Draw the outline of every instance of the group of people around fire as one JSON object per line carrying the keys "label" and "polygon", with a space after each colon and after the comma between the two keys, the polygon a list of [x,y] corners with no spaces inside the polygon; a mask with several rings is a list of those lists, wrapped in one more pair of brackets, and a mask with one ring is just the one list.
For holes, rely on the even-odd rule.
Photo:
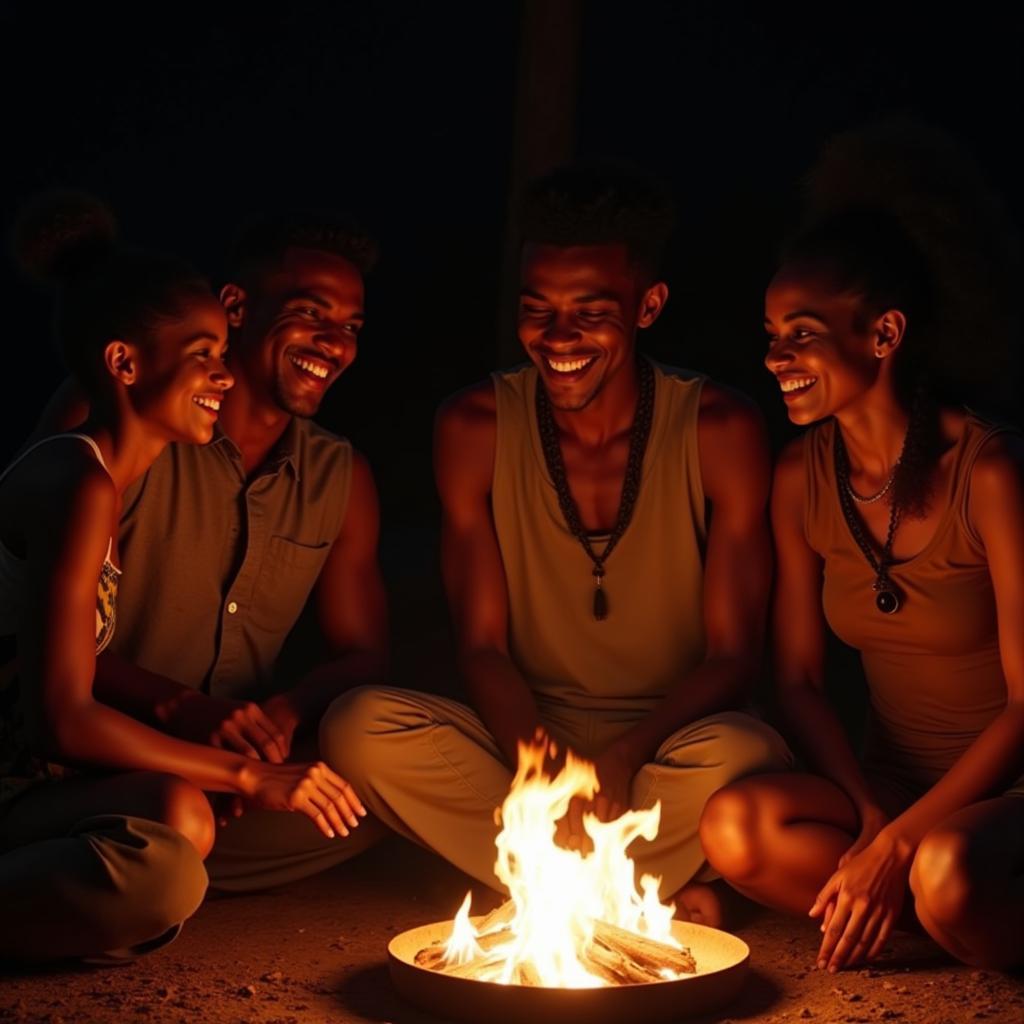
{"label": "group of people around fire", "polygon": [[[125,244],[105,206],[81,194],[49,193],[24,208],[13,236],[24,269],[54,287],[56,335],[70,374],[0,481],[0,960],[122,962],[171,941],[211,888],[242,893],[288,883],[350,859],[392,831],[423,845],[494,888],[496,819],[524,741],[548,742],[553,772],[569,751],[594,763],[599,791],[569,804],[557,841],[583,852],[588,822],[661,803],[659,835],[630,847],[638,871],[655,875],[684,918],[721,926],[720,879],[760,904],[821,919],[820,967],[835,970],[877,958],[896,928],[922,928],[951,955],[971,964],[1010,968],[1024,961],[1024,440],[997,405],[1017,345],[1013,240],[999,207],[969,162],[943,139],[901,127],[851,133],[832,142],[808,179],[803,213],[765,290],[766,366],[799,436],[773,458],[760,411],[746,396],[698,372],[657,364],[637,348],[670,299],[662,259],[673,228],[673,202],[661,183],[619,164],[572,164],[530,183],[521,201],[518,333],[527,359],[444,400],[434,424],[434,473],[442,508],[441,564],[465,702],[389,684],[387,598],[378,562],[379,502],[367,459],[312,420],[327,390],[354,362],[364,321],[364,281],[377,255],[373,238],[346,218],[298,215],[252,222],[240,233],[229,278],[216,290],[181,259]],[[852,742],[826,692],[828,630],[860,653],[871,702],[862,750]],[[281,680],[274,666],[303,609],[314,616],[323,655],[303,677]],[[777,732],[750,703],[769,650]]]}

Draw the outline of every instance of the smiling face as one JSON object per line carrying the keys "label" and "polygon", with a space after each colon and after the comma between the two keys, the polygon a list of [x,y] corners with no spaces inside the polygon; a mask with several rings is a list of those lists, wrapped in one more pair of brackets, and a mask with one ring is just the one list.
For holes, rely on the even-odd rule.
{"label": "smiling face", "polygon": [[211,440],[224,392],[233,385],[233,377],[224,364],[227,342],[227,319],[223,307],[211,294],[207,299],[190,300],[187,312],[179,318],[162,321],[153,328],[145,344],[137,346],[137,369],[129,392],[137,415],[166,440],[202,444]]}
{"label": "smiling face", "polygon": [[309,417],[315,414],[327,389],[354,360],[357,350],[357,338],[364,321],[364,293],[362,276],[355,266],[340,256],[316,250],[289,248],[279,269],[261,273],[244,298],[244,314],[236,350],[238,366],[254,398],[296,416]]}
{"label": "smiling face", "polygon": [[649,325],[658,317],[668,291],[661,284],[645,288],[624,244],[612,244],[565,247],[528,242],[523,248],[518,323],[519,338],[535,367],[554,407],[565,411],[582,410],[634,360],[636,328]]}
{"label": "smiling face", "polygon": [[766,291],[765,324],[770,346],[764,363],[777,378],[791,421],[804,426],[854,407],[887,376],[882,368],[902,338],[902,314],[891,310],[875,318],[866,312],[862,296],[834,288],[826,275],[799,267],[783,266]]}

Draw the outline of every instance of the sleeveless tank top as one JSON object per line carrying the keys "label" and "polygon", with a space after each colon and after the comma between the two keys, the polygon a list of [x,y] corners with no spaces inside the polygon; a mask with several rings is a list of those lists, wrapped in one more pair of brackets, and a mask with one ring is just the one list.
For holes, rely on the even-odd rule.
{"label": "sleeveless tank top", "polygon": [[[14,637],[20,626],[26,578],[26,562],[14,555],[0,542],[0,682],[0,806],[36,782],[66,774],[61,766],[46,763],[33,756],[26,739],[14,650]],[[107,646],[113,634],[115,624],[117,587],[120,571],[111,561],[112,537],[98,579],[95,628],[97,655]],[[103,469],[107,468],[97,444],[90,436],[79,433],[63,433],[44,438],[21,453],[0,475],[0,483],[16,465],[42,444],[61,438],[74,438],[88,444]]]}
{"label": "sleeveless tank top", "polygon": [[1006,704],[1006,686],[999,655],[995,600],[984,546],[967,515],[971,471],[980,450],[993,435],[1006,430],[971,415],[953,452],[953,465],[946,491],[934,497],[942,511],[934,536],[916,556],[892,567],[890,574],[905,599],[898,612],[887,616],[876,609],[872,587],[874,574],[852,536],[839,504],[833,452],[835,422],[830,420],[815,427],[804,436],[804,459],[807,501],[804,528],[807,542],[824,560],[823,599],[825,617],[837,637],[860,652],[870,698],[865,756],[868,766],[920,790],[931,786],[942,776]]}
{"label": "sleeveless tank top", "polygon": [[702,661],[705,648],[703,617],[703,557],[705,538],[705,499],[701,481],[697,432],[702,376],[655,365],[655,392],[652,424],[632,520],[606,564],[604,587],[609,602],[609,616],[600,622],[592,616],[594,581],[591,561],[566,525],[544,459],[535,414],[536,370],[533,366],[493,375],[497,413],[497,435],[492,493],[492,511],[507,583],[510,654],[538,698],[583,711],[612,710],[630,714],[647,712],[686,674]]}

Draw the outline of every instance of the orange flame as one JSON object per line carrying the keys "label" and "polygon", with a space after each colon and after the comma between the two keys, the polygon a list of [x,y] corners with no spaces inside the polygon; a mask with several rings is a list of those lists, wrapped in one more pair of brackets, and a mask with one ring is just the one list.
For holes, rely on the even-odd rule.
{"label": "orange flame", "polygon": [[[496,876],[508,889],[515,908],[509,941],[486,952],[489,967],[480,978],[505,984],[515,983],[519,965],[528,965],[545,986],[582,988],[608,984],[588,970],[579,954],[592,942],[596,919],[680,948],[670,930],[675,907],[658,900],[659,878],[644,874],[637,892],[633,862],[625,852],[635,838],[654,839],[660,822],[660,802],[649,810],[629,811],[613,822],[601,822],[594,814],[584,814],[583,825],[594,849],[586,854],[555,845],[556,828],[575,796],[592,799],[599,786],[593,764],[568,754],[564,768],[552,779],[545,770],[546,743],[520,744],[518,770],[499,814],[503,827],[497,838]],[[476,941],[478,934],[469,919],[470,894],[466,895],[446,951],[447,963],[463,963],[483,953]]]}

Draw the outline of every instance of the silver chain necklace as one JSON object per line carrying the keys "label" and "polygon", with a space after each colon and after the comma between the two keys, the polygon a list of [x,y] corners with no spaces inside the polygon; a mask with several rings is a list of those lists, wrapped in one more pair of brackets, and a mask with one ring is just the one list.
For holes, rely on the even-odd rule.
{"label": "silver chain necklace", "polygon": [[872,504],[880,500],[886,495],[893,485],[901,460],[897,459],[892,469],[888,478],[881,489],[873,495],[865,497],[856,492],[853,488],[848,478],[843,481],[848,493],[855,501],[861,504]]}

